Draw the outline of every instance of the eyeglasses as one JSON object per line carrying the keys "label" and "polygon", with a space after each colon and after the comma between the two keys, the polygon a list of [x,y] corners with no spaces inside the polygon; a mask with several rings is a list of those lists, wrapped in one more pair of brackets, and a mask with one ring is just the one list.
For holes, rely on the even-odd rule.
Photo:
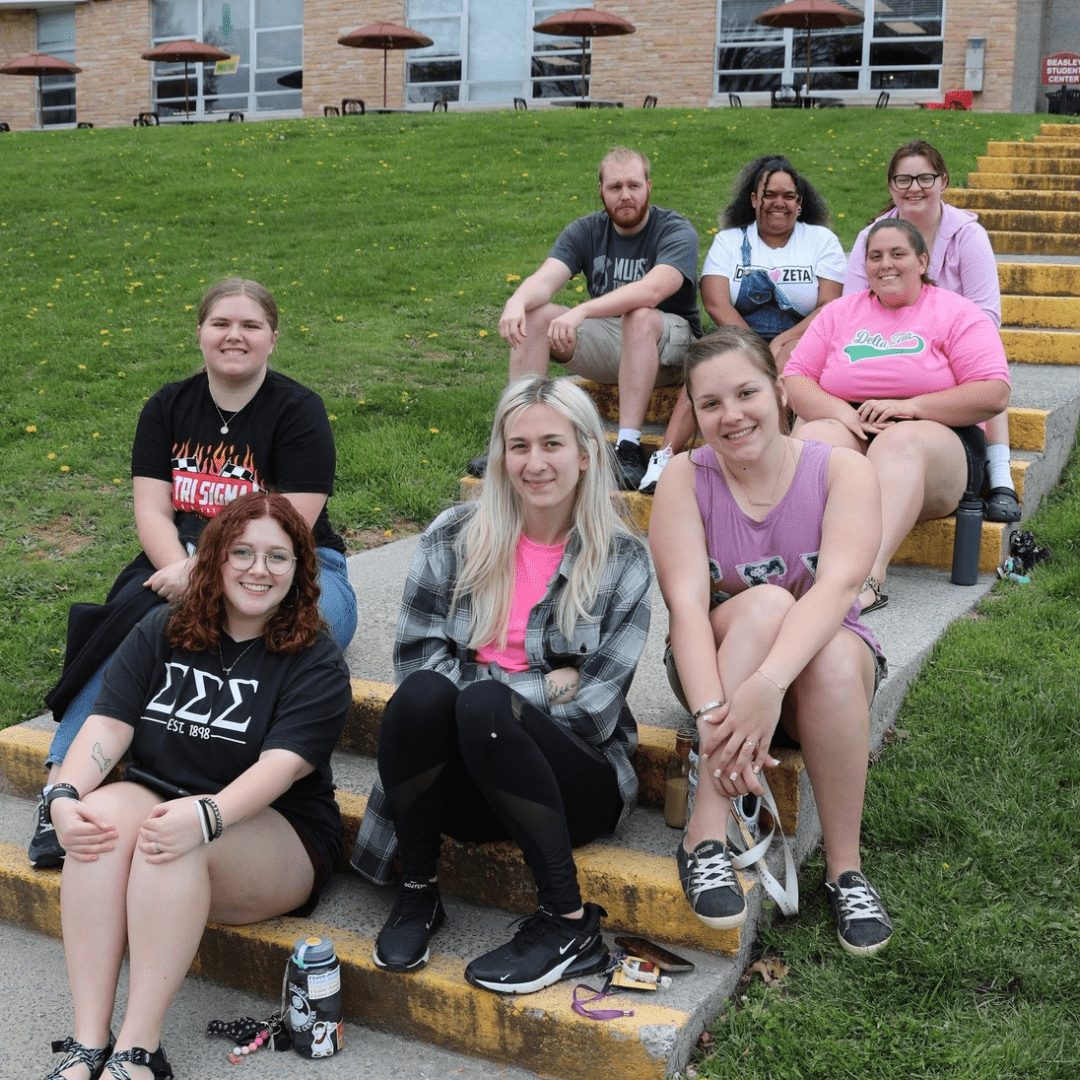
{"label": "eyeglasses", "polygon": [[295,557],[282,550],[271,550],[267,552],[257,552],[247,546],[237,546],[230,549],[227,554],[227,561],[232,570],[243,571],[250,569],[254,564],[257,558],[262,558],[267,571],[274,576],[281,576],[287,573],[296,561]]}
{"label": "eyeglasses", "polygon": [[936,181],[942,174],[934,173],[924,173],[916,175],[904,174],[897,174],[891,177],[891,183],[901,190],[906,190],[910,188],[913,182],[917,182],[919,187],[925,189],[932,187]]}

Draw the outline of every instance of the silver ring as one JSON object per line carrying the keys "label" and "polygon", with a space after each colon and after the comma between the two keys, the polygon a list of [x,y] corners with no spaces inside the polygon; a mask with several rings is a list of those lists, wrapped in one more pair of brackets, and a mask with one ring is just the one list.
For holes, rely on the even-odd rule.
{"label": "silver ring", "polygon": [[749,747],[753,749],[757,748],[758,744],[758,740],[744,739],[744,745]]}

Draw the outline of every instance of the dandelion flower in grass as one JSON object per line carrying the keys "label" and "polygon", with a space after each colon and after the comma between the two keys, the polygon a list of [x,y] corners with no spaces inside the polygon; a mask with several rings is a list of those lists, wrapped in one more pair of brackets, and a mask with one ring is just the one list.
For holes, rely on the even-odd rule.
{"label": "dandelion flower in grass", "polygon": [[96,440],[101,438],[101,434],[98,430],[91,433],[91,438]]}
{"label": "dandelion flower in grass", "polygon": [[427,336],[429,339],[436,338],[439,336],[438,332],[430,332]]}
{"label": "dandelion flower in grass", "polygon": [[26,433],[33,434],[37,432],[37,427],[33,424],[28,424],[24,429]]}
{"label": "dandelion flower in grass", "polygon": [[508,273],[505,277],[506,282],[509,283],[516,282],[521,280],[521,275],[514,273]]}
{"label": "dandelion flower in grass", "polygon": [[118,477],[112,478],[112,483],[117,486],[122,485],[123,481],[122,479]]}
{"label": "dandelion flower in grass", "polygon": [[477,332],[479,337],[484,338],[488,336],[489,332],[485,329],[481,329]]}
{"label": "dandelion flower in grass", "polygon": [[393,529],[383,529],[383,536],[388,539],[393,537]]}
{"label": "dandelion flower in grass", "polygon": [[437,434],[440,433],[440,429],[436,427],[430,427],[429,432],[433,434]]}
{"label": "dandelion flower in grass", "polygon": [[87,370],[87,366],[85,363],[81,363],[77,365],[77,369],[81,371],[83,371]]}
{"label": "dandelion flower in grass", "polygon": [[341,314],[336,314],[334,317],[334,321],[339,323],[344,321],[344,316]]}
{"label": "dandelion flower in grass", "polygon": [[71,472],[70,466],[66,465],[62,465],[59,467],[59,471],[64,474]]}
{"label": "dandelion flower in grass", "polygon": [[327,415],[330,422],[334,422],[338,419],[336,414],[331,413]]}
{"label": "dandelion flower in grass", "polygon": [[49,460],[51,461],[57,459],[57,454],[54,452],[49,452],[46,456],[48,461]]}

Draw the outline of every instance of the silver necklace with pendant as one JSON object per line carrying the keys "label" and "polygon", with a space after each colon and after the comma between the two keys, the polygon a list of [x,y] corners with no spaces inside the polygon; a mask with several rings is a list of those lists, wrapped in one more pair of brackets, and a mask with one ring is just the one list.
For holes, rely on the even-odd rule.
{"label": "silver necklace with pendant", "polygon": [[220,638],[219,637],[218,650],[222,669],[225,676],[229,677],[232,671],[240,661],[261,638],[256,638],[251,641],[236,658],[231,665],[226,666],[223,655]]}
{"label": "silver necklace with pendant", "polygon": [[767,501],[753,499],[745,486],[732,471],[731,478],[737,486],[750,506],[761,508],[774,506],[777,501],[778,490],[785,473],[789,460],[793,458],[791,443],[787,441],[785,448],[786,452],[779,471],[774,481],[770,495]]}
{"label": "silver necklace with pendant", "polygon": [[229,424],[233,422],[238,414],[246,405],[246,404],[239,409],[233,412],[227,421],[225,417],[211,394],[211,401],[218,415],[221,422],[220,433],[224,435],[228,434],[230,429]]}

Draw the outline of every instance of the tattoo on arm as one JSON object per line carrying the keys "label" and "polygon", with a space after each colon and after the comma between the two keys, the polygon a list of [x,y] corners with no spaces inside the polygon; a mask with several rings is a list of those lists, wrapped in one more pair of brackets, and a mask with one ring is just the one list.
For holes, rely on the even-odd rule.
{"label": "tattoo on arm", "polygon": [[545,690],[547,698],[549,704],[558,704],[565,700],[569,700],[577,686],[576,680],[571,680],[561,685],[557,683],[549,676],[545,676]]}
{"label": "tattoo on arm", "polygon": [[113,765],[113,761],[105,755],[102,746],[100,742],[96,742],[93,746],[92,751],[92,759],[99,769],[102,776],[106,775]]}

